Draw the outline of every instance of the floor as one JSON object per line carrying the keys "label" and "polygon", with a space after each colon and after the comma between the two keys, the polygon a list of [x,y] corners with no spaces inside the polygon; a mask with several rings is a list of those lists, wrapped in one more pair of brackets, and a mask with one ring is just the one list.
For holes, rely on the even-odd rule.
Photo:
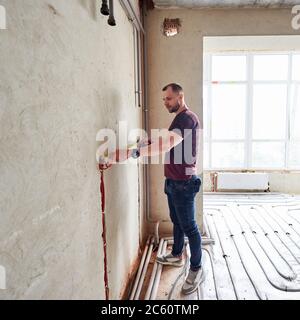
{"label": "floor", "polygon": [[181,300],[208,299],[212,300],[221,299],[231,300],[300,299],[300,196],[270,193],[254,194],[221,194],[209,193],[204,195],[204,222],[205,234],[203,238],[203,266],[206,276],[204,281],[194,293],[188,296],[181,295],[180,290],[189,266],[189,247],[187,242],[185,254],[185,266],[180,268],[159,265],[154,261],[157,254],[171,250],[172,238],[166,238],[160,239],[159,246],[155,248],[154,239],[149,238],[137,276],[136,281],[132,289],[131,299],[160,300],[174,299]]}

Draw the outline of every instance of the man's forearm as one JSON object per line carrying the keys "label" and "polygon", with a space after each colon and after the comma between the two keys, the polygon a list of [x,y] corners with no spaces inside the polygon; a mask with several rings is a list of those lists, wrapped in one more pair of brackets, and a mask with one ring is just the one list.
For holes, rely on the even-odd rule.
{"label": "man's forearm", "polygon": [[140,155],[142,157],[151,157],[156,156],[169,151],[170,149],[170,145],[164,144],[162,141],[162,139],[156,139],[158,140],[154,140],[150,145],[144,146],[139,149]]}

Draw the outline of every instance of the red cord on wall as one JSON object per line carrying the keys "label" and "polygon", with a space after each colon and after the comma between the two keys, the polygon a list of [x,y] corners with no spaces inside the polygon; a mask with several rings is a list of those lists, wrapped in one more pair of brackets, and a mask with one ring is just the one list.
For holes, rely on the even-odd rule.
{"label": "red cord on wall", "polygon": [[102,222],[102,230],[103,228],[102,235],[103,242],[104,262],[104,274],[105,294],[106,300],[109,300],[109,291],[108,280],[107,265],[107,261],[106,240],[106,233],[105,212],[105,196],[104,175],[104,169],[108,169],[102,166],[104,165],[99,165],[100,175],[100,188],[101,202]]}

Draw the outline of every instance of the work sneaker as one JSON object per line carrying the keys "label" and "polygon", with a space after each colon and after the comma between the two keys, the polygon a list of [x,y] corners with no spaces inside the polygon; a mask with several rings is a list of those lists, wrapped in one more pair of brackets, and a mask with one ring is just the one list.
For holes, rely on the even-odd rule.
{"label": "work sneaker", "polygon": [[204,273],[203,268],[198,269],[200,270],[194,271],[193,271],[190,269],[187,277],[182,287],[182,293],[186,295],[191,293],[198,289],[199,284],[203,282],[205,277]]}
{"label": "work sneaker", "polygon": [[183,266],[183,261],[182,257],[176,257],[169,253],[169,254],[158,256],[157,255],[156,261],[161,264],[165,265],[169,265],[179,267]]}

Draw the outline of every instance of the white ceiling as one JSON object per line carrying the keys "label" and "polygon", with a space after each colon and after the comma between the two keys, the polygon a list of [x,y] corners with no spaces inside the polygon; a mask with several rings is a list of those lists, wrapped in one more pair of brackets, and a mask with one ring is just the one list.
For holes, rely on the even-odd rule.
{"label": "white ceiling", "polygon": [[300,5],[300,0],[153,0],[156,8],[235,8],[239,7],[243,8],[246,7],[250,8],[257,7],[267,8],[290,7],[296,5]]}

